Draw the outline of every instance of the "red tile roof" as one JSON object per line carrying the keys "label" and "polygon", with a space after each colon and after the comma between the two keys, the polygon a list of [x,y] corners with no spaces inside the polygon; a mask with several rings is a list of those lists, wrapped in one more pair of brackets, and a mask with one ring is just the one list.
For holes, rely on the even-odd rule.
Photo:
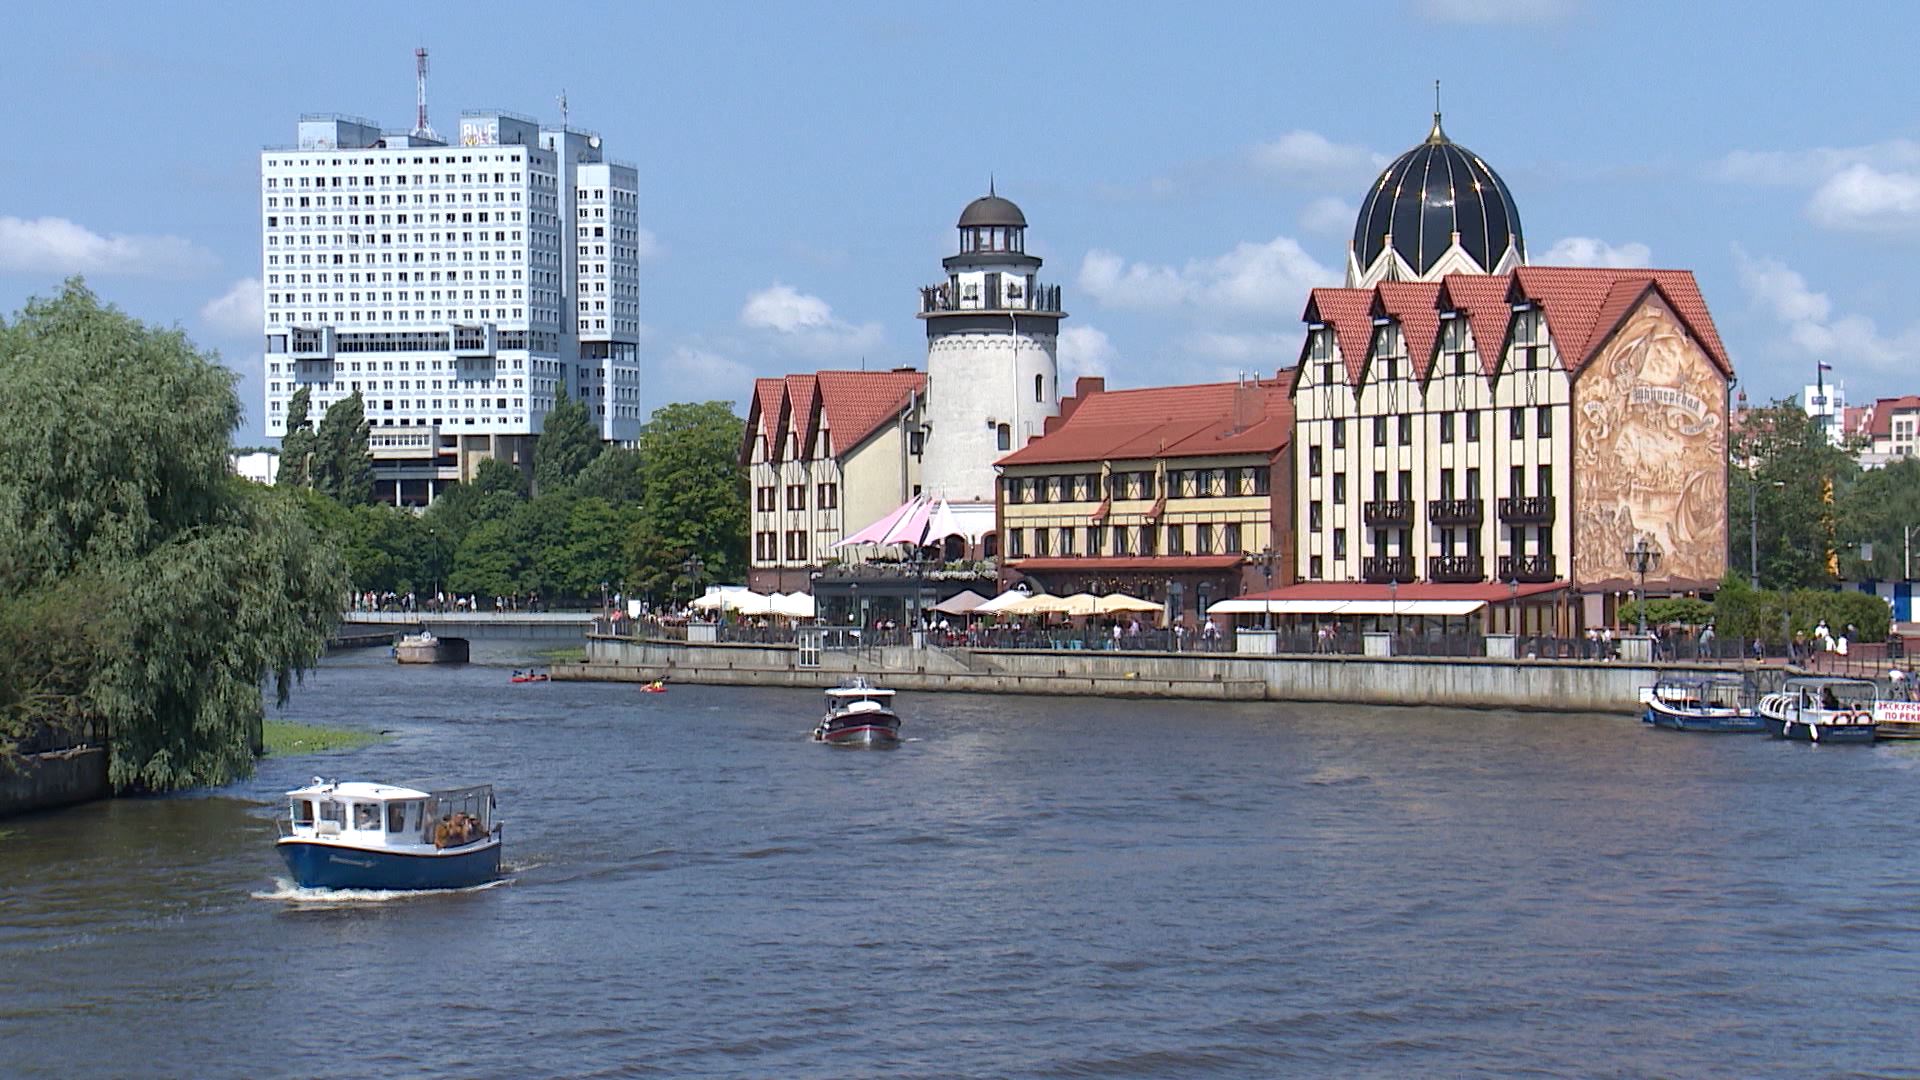
{"label": "red tile roof", "polygon": [[1440,321],[1436,304],[1441,285],[1434,282],[1382,282],[1378,287],[1378,301],[1371,310],[1373,315],[1398,319],[1415,379],[1424,379],[1433,361]]}
{"label": "red tile roof", "polygon": [[753,440],[757,429],[765,439],[769,460],[778,460],[783,442],[778,438],[785,388],[783,380],[776,378],[757,378],[755,382],[754,394],[750,405],[741,452],[741,461],[745,463],[751,460]]}
{"label": "red tile roof", "polygon": [[811,451],[818,422],[818,392],[816,376],[808,374],[791,374],[784,378],[791,423],[803,456]]}
{"label": "red tile roof", "polygon": [[1119,459],[1255,453],[1271,455],[1288,445],[1294,417],[1288,391],[1293,375],[1285,371],[1275,379],[1243,384],[1231,382],[1098,392],[1087,395],[1065,422],[998,461],[1002,465],[1074,463]]}
{"label": "red tile roof", "polygon": [[1507,299],[1508,279],[1506,275],[1497,276],[1454,274],[1443,278],[1441,293],[1436,302],[1440,309],[1460,312],[1466,316],[1483,375],[1490,376],[1496,372],[1500,358],[1504,352],[1510,324],[1510,309]]}
{"label": "red tile roof", "polygon": [[1332,327],[1341,353],[1349,382],[1357,385],[1362,377],[1372,340],[1372,309],[1375,292],[1371,289],[1316,288],[1311,291],[1304,319],[1310,323],[1323,323]]}
{"label": "red tile roof", "polygon": [[1657,287],[1663,298],[1699,342],[1711,361],[1725,373],[1732,374],[1732,367],[1691,271],[1525,266],[1513,270],[1508,297],[1510,302],[1532,301],[1538,303],[1545,314],[1548,330],[1569,373],[1577,373],[1600,349],[1620,323],[1650,288]]}
{"label": "red tile roof", "polygon": [[1181,571],[1230,569],[1241,564],[1247,557],[1240,555],[1184,555],[1177,556],[1041,557],[1009,560],[1008,566],[1023,572],[1075,571]]}
{"label": "red tile roof", "polygon": [[[1895,413],[1920,410],[1920,396],[1906,395],[1901,397],[1878,399],[1872,409],[1872,417],[1867,433],[1876,438],[1891,438],[1892,434],[1891,422]],[[1854,411],[1849,408],[1846,413],[1850,414]]]}
{"label": "red tile roof", "polygon": [[925,387],[925,373],[916,371],[856,372],[850,371],[819,371],[815,376],[830,433],[830,452],[839,455],[852,449],[906,408],[912,396]]}

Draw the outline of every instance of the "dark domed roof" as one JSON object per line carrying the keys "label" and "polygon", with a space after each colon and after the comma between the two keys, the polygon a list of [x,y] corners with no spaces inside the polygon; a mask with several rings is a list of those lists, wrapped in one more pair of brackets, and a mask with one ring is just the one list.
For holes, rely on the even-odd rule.
{"label": "dark domed roof", "polygon": [[993,194],[973,200],[964,210],[957,224],[961,228],[980,226],[1006,226],[1025,227],[1027,223],[1021,210],[1011,201]]}
{"label": "dark domed roof", "polygon": [[1462,248],[1486,271],[1492,273],[1511,245],[1524,260],[1524,240],[1518,212],[1506,184],[1477,155],[1446,138],[1437,112],[1429,139],[1397,158],[1380,176],[1361,204],[1352,241],[1352,251],[1359,268],[1364,271],[1380,256],[1390,235],[1395,249],[1418,275],[1424,275],[1450,246],[1457,231]]}

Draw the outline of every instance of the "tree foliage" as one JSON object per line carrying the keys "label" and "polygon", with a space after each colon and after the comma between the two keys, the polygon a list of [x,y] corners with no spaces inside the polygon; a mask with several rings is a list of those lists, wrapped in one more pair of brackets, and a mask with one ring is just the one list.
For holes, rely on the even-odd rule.
{"label": "tree foliage", "polygon": [[286,431],[279,453],[279,469],[276,480],[276,485],[291,488],[310,488],[312,484],[311,465],[317,446],[310,419],[310,388],[304,385],[296,389],[289,400]]}
{"label": "tree foliage", "polygon": [[1715,623],[1722,634],[1744,640],[1756,638],[1777,644],[1798,634],[1809,635],[1823,620],[1836,636],[1849,626],[1856,628],[1855,640],[1873,642],[1885,640],[1890,626],[1890,611],[1886,602],[1875,596],[1853,590],[1799,589],[1789,591],[1751,590],[1746,581],[1730,573],[1714,600]]}
{"label": "tree foliage", "polygon": [[316,435],[312,471],[312,486],[340,502],[351,505],[371,502],[373,486],[372,462],[369,447],[369,430],[361,394],[357,391],[331,405],[321,420]]}
{"label": "tree foliage", "polygon": [[562,389],[554,406],[545,416],[540,436],[535,445],[533,458],[535,491],[545,494],[554,492],[570,484],[600,451],[601,445],[598,434],[593,427],[584,402],[573,400]]}
{"label": "tree foliage", "polygon": [[1844,450],[1830,444],[1824,432],[1797,404],[1789,400],[1749,411],[1733,442],[1729,497],[1734,564],[1749,569],[1749,539],[1757,522],[1759,580],[1764,587],[1779,589],[1809,588],[1832,585],[1836,580],[1834,559],[1845,531],[1836,512],[1861,471]]}
{"label": "tree foliage", "polygon": [[671,590],[683,560],[696,555],[704,561],[707,580],[737,580],[744,577],[748,527],[747,480],[737,456],[745,425],[726,402],[670,404],[655,411],[641,432],[639,442],[644,492],[638,530],[630,549],[631,565],[629,578],[636,590],[664,594]]}
{"label": "tree foliage", "polygon": [[33,301],[10,324],[0,321],[0,635],[0,742],[10,746],[53,727],[89,722],[104,725],[111,749],[110,776],[117,788],[154,790],[227,781],[250,770],[253,735],[262,717],[261,680],[271,674],[283,696],[293,677],[319,657],[347,583],[340,560],[281,493],[245,483],[229,475],[225,453],[240,412],[232,375],[175,330],[152,329],[103,304],[76,280],[51,301]]}

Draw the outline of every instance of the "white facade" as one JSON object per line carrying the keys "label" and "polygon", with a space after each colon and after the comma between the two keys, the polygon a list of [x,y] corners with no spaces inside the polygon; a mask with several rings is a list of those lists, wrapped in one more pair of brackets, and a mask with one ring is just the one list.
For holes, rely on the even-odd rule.
{"label": "white facade", "polygon": [[1046,420],[1059,412],[1057,345],[1059,321],[1064,317],[1058,288],[1037,281],[1041,260],[1024,252],[1025,218],[1013,203],[991,194],[968,205],[959,222],[959,253],[944,260],[946,281],[923,289],[922,317],[928,333],[927,386],[924,420],[927,451],[921,482],[928,493],[954,501],[993,501],[996,482],[995,461],[1042,433]]}
{"label": "white facade", "polygon": [[[470,474],[468,452],[494,453],[504,436],[520,448],[540,430],[561,389],[587,402],[604,438],[627,442],[638,436],[637,185],[633,167],[603,162],[599,137],[579,131],[542,130],[533,119],[502,112],[463,113],[458,146],[381,130],[371,122],[340,117],[302,117],[297,146],[262,151],[261,176],[267,434],[284,436],[288,400],[299,386],[311,388],[311,419],[356,391],[362,394],[369,424],[394,454],[376,456],[376,477],[386,465],[397,501],[404,482],[424,483],[428,498],[439,482]],[[592,295],[587,299],[582,267],[591,267]]]}
{"label": "white facade", "polygon": [[1826,434],[1830,443],[1835,446],[1844,445],[1846,438],[1844,420],[1846,409],[1846,396],[1843,382],[1821,380],[1813,384],[1804,385],[1800,398],[1806,415],[1814,419]]}

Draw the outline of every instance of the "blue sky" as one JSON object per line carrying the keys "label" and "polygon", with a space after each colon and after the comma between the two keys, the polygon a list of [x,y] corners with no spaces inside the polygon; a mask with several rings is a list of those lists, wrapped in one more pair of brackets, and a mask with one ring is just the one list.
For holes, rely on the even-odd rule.
{"label": "blue sky", "polygon": [[9,11],[9,58],[0,75],[13,130],[0,153],[0,311],[10,312],[78,271],[106,298],[146,320],[180,325],[242,373],[249,442],[258,427],[258,149],[291,141],[299,112],[336,110],[410,127],[414,45],[430,47],[432,121],[444,132],[465,108],[504,108],[555,121],[564,88],[574,124],[602,132],[611,155],[638,163],[651,251],[642,268],[643,351],[652,401],[745,397],[754,374],[924,362],[916,287],[937,280],[959,210],[994,177],[1030,218],[1029,246],[1065,291],[1064,373],[1101,372],[1113,386],[1214,379],[1293,363],[1307,287],[1338,282],[1356,203],[1382,165],[1425,135],[1434,78],[1443,79],[1447,132],[1502,173],[1519,205],[1532,261],[1640,264],[1694,269],[1749,393],[1763,400],[1794,393],[1824,359],[1856,400],[1919,390],[1920,323],[1899,268],[1920,242],[1920,148],[1903,83],[1920,7],[1850,4],[1845,18],[1810,18],[1804,5],[1503,0],[1388,0],[1347,4],[623,4],[19,5]]}

